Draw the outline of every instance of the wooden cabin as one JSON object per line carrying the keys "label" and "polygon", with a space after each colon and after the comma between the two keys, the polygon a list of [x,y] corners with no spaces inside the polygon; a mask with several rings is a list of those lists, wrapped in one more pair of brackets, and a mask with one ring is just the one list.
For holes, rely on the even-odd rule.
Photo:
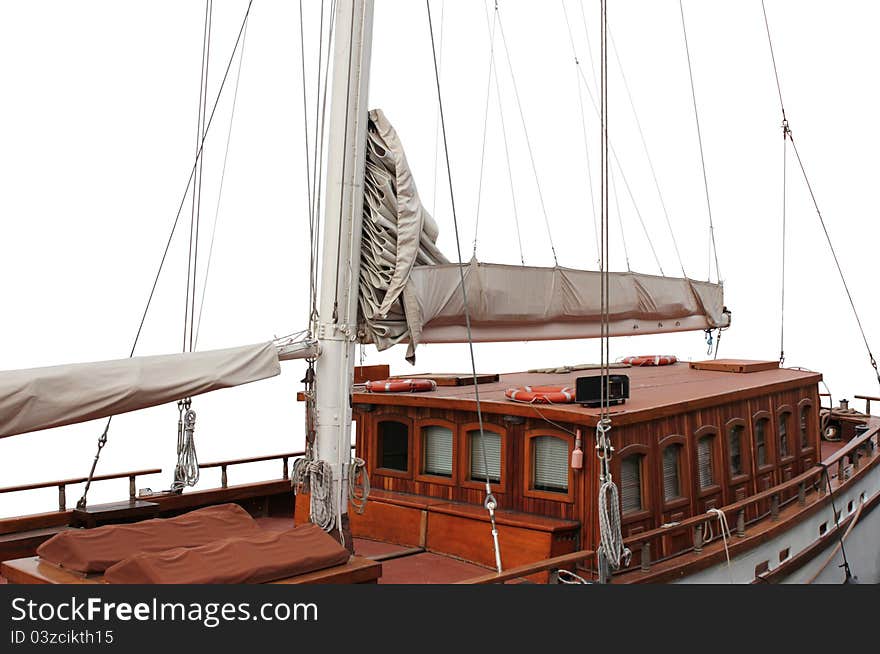
{"label": "wooden cabin", "polygon": [[[494,558],[487,513],[483,506],[486,470],[499,505],[498,524],[505,567],[519,565],[582,549],[595,550],[599,540],[596,507],[599,484],[594,442],[599,409],[576,404],[538,405],[509,401],[504,394],[507,388],[531,385],[574,385],[577,377],[600,374],[597,369],[550,373],[518,373],[481,377],[479,387],[485,439],[481,445],[473,382],[471,376],[437,375],[437,390],[420,393],[372,393],[357,387],[353,399],[357,455],[366,461],[373,491],[365,513],[350,515],[354,536],[432,550],[491,566]],[[631,394],[625,403],[612,407],[613,476],[620,490],[623,532],[625,538],[733,503],[797,476],[819,461],[819,372],[780,368],[776,362],[722,360],[616,370],[629,376]],[[672,555],[688,545],[672,536],[654,556]],[[579,429],[583,440],[583,467],[577,470],[570,465]],[[750,507],[749,521],[770,510],[769,503]],[[307,496],[297,501],[297,517],[307,514]]]}

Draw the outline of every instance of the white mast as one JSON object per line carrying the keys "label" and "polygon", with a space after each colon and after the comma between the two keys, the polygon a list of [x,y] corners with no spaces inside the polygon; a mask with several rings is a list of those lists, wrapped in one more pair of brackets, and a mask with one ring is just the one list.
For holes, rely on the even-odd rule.
{"label": "white mast", "polygon": [[[323,248],[318,321],[316,331],[321,353],[316,363],[315,400],[316,458],[329,463],[333,471],[331,498],[337,502],[338,527],[347,533],[348,467],[350,459],[351,401],[357,320],[365,151],[368,114],[368,85],[372,34],[373,0],[337,0],[336,11],[334,57],[326,183]],[[311,498],[313,504],[317,498],[313,491]],[[346,533],[347,546],[351,540]]]}

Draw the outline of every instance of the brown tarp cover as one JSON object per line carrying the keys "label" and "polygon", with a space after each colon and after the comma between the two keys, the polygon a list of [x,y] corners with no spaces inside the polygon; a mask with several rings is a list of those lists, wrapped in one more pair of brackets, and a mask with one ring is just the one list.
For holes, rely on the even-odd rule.
{"label": "brown tarp cover", "polygon": [[241,537],[225,538],[200,547],[171,549],[163,552],[136,554],[108,568],[103,579],[108,583],[123,584],[193,584],[264,583],[344,564],[349,560],[349,552],[316,525],[310,523],[285,531],[266,531]]}
{"label": "brown tarp cover", "polygon": [[43,543],[37,550],[37,554],[43,559],[67,569],[85,573],[98,573],[123,560],[137,554],[164,551],[174,548],[202,546],[224,538],[259,534],[263,531],[249,513],[236,504],[224,504],[196,510],[173,518],[163,519],[152,519],[130,524],[109,525],[92,529],[81,529],[62,532]]}

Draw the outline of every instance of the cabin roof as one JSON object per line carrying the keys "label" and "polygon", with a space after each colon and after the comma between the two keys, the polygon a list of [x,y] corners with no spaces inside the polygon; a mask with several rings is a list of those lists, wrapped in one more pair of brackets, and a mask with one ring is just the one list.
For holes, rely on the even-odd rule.
{"label": "cabin roof", "polygon": [[[632,367],[612,370],[612,374],[627,374],[630,382],[630,397],[624,404],[611,407],[611,418],[616,425],[640,422],[740,399],[748,398],[818,383],[822,377],[820,373],[801,369],[772,368],[750,372],[731,372],[693,368],[688,361],[665,366]],[[598,408],[584,407],[578,404],[532,405],[510,401],[504,395],[506,389],[521,386],[575,386],[576,377],[599,375],[598,369],[556,373],[521,372],[501,374],[498,381],[478,384],[481,408],[484,413],[532,417],[541,416],[582,425],[595,425],[600,412]],[[352,401],[356,404],[370,404],[431,407],[467,411],[476,411],[474,385],[438,386],[434,391],[414,393],[373,393],[356,386]],[[724,360],[732,364],[753,364],[758,362],[742,360]],[[430,374],[419,374],[414,377],[430,377]]]}

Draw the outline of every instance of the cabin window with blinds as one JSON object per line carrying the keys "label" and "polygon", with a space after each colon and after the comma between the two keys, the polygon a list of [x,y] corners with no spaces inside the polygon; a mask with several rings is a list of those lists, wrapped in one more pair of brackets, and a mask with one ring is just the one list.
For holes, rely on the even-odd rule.
{"label": "cabin window with blinds", "polygon": [[454,437],[453,432],[450,428],[440,425],[429,425],[421,428],[422,464],[422,474],[451,478],[453,473],[453,445]]}
{"label": "cabin window with blinds", "polygon": [[809,437],[810,412],[811,408],[810,405],[803,405],[800,410],[800,425],[801,445],[801,449],[805,449],[810,446]]}
{"label": "cabin window with blinds", "polygon": [[378,467],[394,471],[407,472],[409,468],[409,428],[407,424],[398,421],[386,420],[378,423],[378,450],[379,454]]}
{"label": "cabin window with blinds", "polygon": [[479,430],[470,430],[468,434],[469,452],[470,460],[469,465],[471,481],[485,482],[487,475],[490,483],[501,483],[501,469],[502,435],[495,432],[483,430],[482,438]]}
{"label": "cabin window with blinds", "polygon": [[[635,454],[625,457],[621,461],[621,508],[622,514],[637,512],[643,510],[642,487],[642,467],[643,455],[638,454]],[[667,451],[672,450],[677,446],[667,447]]]}
{"label": "cabin window with blinds", "polygon": [[767,425],[769,421],[765,418],[760,418],[755,423],[755,447],[756,465],[759,467],[763,466],[767,464],[767,456],[766,439]]}
{"label": "cabin window with blinds", "polygon": [[791,414],[788,412],[784,412],[779,415],[778,429],[779,445],[779,458],[783,458],[789,456],[789,449],[788,438],[790,418]]}
{"label": "cabin window with blinds", "polygon": [[664,448],[662,461],[663,465],[663,481],[664,501],[670,501],[681,497],[680,464],[681,459],[682,445],[678,444],[674,444]]}
{"label": "cabin window with blinds", "polygon": [[742,455],[742,438],[745,428],[741,425],[734,425],[730,427],[728,435],[729,457],[729,469],[731,477],[735,477],[744,474]]}
{"label": "cabin window with blinds", "polygon": [[530,439],[531,443],[532,479],[532,489],[535,490],[564,493],[568,493],[569,483],[569,458],[568,441],[554,436],[537,436]]}
{"label": "cabin window with blinds", "polygon": [[715,484],[713,457],[714,436],[709,435],[700,439],[697,446],[698,480],[700,489],[707,489]]}

